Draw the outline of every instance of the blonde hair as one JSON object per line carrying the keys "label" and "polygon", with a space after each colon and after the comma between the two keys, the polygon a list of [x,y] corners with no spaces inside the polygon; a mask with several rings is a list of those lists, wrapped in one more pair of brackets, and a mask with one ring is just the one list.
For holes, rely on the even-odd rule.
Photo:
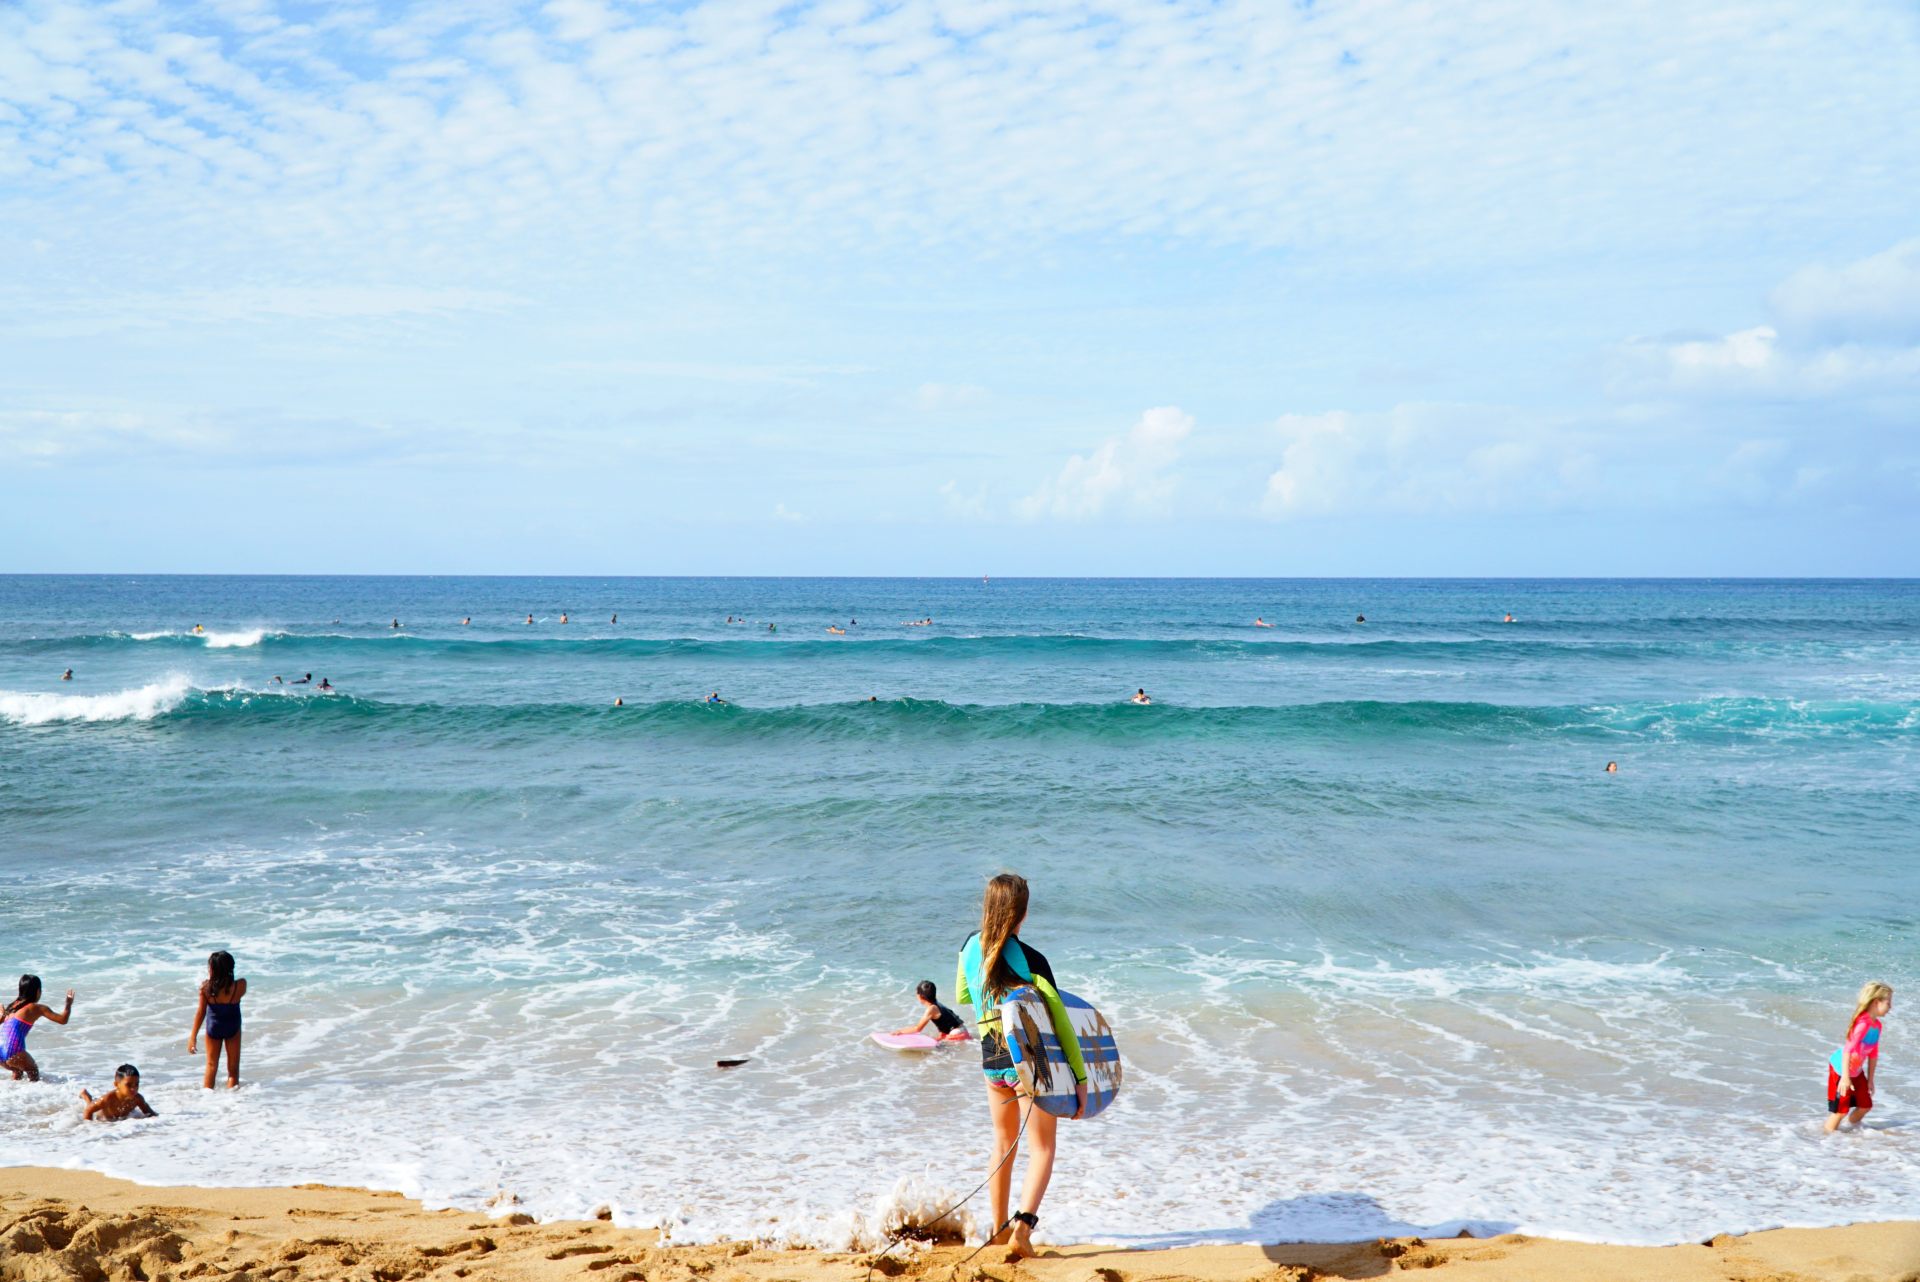
{"label": "blonde hair", "polygon": [[984,897],[980,934],[983,983],[990,997],[997,998],[1024,982],[1003,957],[1005,945],[1014,935],[1026,915],[1029,899],[1029,889],[1025,879],[1008,871],[989,879]]}
{"label": "blonde hair", "polygon": [[1890,999],[1893,991],[1889,984],[1878,981],[1867,981],[1860,990],[1855,1010],[1847,1025],[1846,1040],[1851,1038],[1855,1026],[1874,1004],[1884,999]]}

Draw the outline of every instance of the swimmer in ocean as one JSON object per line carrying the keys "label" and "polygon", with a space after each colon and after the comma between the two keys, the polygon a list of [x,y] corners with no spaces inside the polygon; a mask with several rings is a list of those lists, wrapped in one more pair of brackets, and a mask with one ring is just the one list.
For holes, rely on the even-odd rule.
{"label": "swimmer in ocean", "polygon": [[708,704],[726,704],[728,701],[723,698],[717,691],[713,691],[704,701]]}
{"label": "swimmer in ocean", "polygon": [[462,626],[470,626],[471,621],[470,616],[462,618]]}
{"label": "swimmer in ocean", "polygon": [[1253,625],[1257,628],[1270,628],[1273,626],[1265,622],[1263,617],[1257,616]]}
{"label": "swimmer in ocean", "polygon": [[1364,624],[1366,621],[1364,614],[1356,615],[1356,624]]}
{"label": "swimmer in ocean", "polygon": [[564,625],[570,623],[569,616],[564,611],[560,617],[559,623]]}
{"label": "swimmer in ocean", "polygon": [[530,613],[525,620],[526,625],[532,625],[534,622],[534,616]]}
{"label": "swimmer in ocean", "polygon": [[297,685],[302,685],[311,683],[312,679],[312,675],[309,671],[300,679],[291,683]]}
{"label": "swimmer in ocean", "polygon": [[196,624],[193,629],[194,634],[199,635],[204,633],[204,625]]}
{"label": "swimmer in ocean", "polygon": [[827,625],[826,630],[828,633],[836,635],[845,635],[846,629],[833,625]]}
{"label": "swimmer in ocean", "polygon": [[612,625],[618,625],[618,615],[616,613],[611,616],[610,623]]}
{"label": "swimmer in ocean", "polygon": [[1503,623],[1511,624],[1515,622],[1514,616],[1510,612],[1505,614],[1503,619]]}
{"label": "swimmer in ocean", "polygon": [[624,707],[624,701],[622,697],[616,697],[614,707]]}
{"label": "swimmer in ocean", "polygon": [[330,693],[335,692],[327,678],[323,677],[319,684],[318,689]]}
{"label": "swimmer in ocean", "polygon": [[73,678],[73,671],[70,667],[65,670],[61,679],[64,681],[71,681]]}
{"label": "swimmer in ocean", "polygon": [[1608,761],[1605,767],[1605,773],[1618,773],[1618,769],[1617,762],[1613,761]]}
{"label": "swimmer in ocean", "polygon": [[1137,704],[1149,704],[1153,701],[1145,693],[1143,688],[1137,689],[1135,696],[1131,697],[1130,702]]}
{"label": "swimmer in ocean", "polygon": [[392,621],[390,625],[390,629],[399,629],[401,625],[396,616]]}

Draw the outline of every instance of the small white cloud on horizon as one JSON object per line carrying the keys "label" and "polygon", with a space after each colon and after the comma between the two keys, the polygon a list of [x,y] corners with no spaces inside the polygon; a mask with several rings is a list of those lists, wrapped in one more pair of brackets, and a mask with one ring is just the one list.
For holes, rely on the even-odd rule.
{"label": "small white cloud on horizon", "polygon": [[788,509],[784,502],[776,502],[771,513],[771,518],[777,521],[788,523],[799,524],[805,523],[808,519],[804,514]]}
{"label": "small white cloud on horizon", "polygon": [[1170,472],[1195,424],[1194,418],[1173,406],[1148,409],[1129,432],[1108,439],[1089,454],[1071,456],[1056,475],[1015,505],[1016,514],[1022,519],[1086,520],[1104,514],[1111,504],[1141,515],[1163,509],[1177,482]]}

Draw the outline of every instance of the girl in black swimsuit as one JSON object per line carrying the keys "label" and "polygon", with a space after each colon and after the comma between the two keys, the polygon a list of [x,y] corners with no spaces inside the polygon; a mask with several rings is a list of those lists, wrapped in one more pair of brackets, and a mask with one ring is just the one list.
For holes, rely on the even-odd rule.
{"label": "girl in black swimsuit", "polygon": [[203,1088],[213,1089],[223,1047],[227,1062],[227,1083],[230,1088],[238,1088],[242,1025],[240,1003],[247,990],[247,979],[235,977],[235,961],[230,953],[220,949],[209,956],[208,977],[201,985],[188,1046],[190,1054],[198,1052],[197,1042],[203,1027],[207,1042]]}

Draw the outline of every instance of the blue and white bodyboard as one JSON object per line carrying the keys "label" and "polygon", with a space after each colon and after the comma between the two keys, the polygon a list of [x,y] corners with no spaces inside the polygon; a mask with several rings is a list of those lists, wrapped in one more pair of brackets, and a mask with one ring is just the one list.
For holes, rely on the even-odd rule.
{"label": "blue and white bodyboard", "polygon": [[[1046,1003],[1034,986],[1024,985],[1010,991],[1000,1003],[1001,1026],[1023,1089],[1043,1111],[1062,1117],[1072,1117],[1076,1108],[1075,1080],[1067,1056],[1056,1035]],[[1084,1118],[1095,1117],[1113,1102],[1121,1086],[1122,1068],[1112,1028],[1098,1010],[1084,1000],[1064,991],[1058,994],[1077,1037],[1087,1073],[1087,1103]]]}

